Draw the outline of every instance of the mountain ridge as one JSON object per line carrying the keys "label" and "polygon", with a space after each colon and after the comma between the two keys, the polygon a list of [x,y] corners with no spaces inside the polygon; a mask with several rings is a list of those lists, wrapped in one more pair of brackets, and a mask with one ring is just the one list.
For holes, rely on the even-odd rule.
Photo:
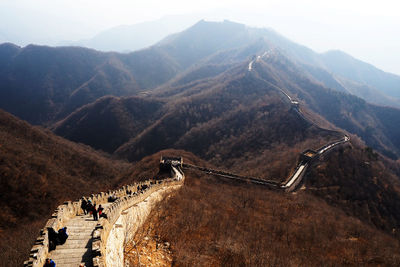
{"label": "mountain ridge", "polygon": [[[189,97],[188,92],[193,92],[191,87],[203,90],[213,83],[213,78],[218,76],[220,81],[231,77],[239,65],[254,59],[258,65],[262,65],[261,75],[263,79],[286,90],[307,103],[313,111],[323,115],[338,126],[361,136],[369,144],[394,159],[399,155],[398,143],[393,143],[397,129],[395,125],[379,122],[384,118],[374,113],[396,113],[396,110],[382,111],[366,104],[358,99],[345,96],[326,90],[327,84],[340,91],[348,91],[345,84],[332,75],[329,70],[322,68],[324,58],[305,47],[294,43],[271,30],[251,28],[244,25],[228,21],[220,22],[211,22],[201,21],[188,29],[169,37],[146,49],[128,54],[110,53],[101,53],[95,50],[76,48],[54,48],[31,46],[21,49],[11,62],[6,62],[7,70],[0,72],[2,101],[0,106],[31,122],[49,126],[64,119],[78,108],[93,102],[106,95],[123,96],[130,96],[142,94],[165,97],[171,100],[175,90],[186,91],[180,96]],[[338,108],[328,101],[333,96],[337,104],[341,102]],[[266,55],[259,63],[255,58]],[[313,64],[312,68],[304,68],[305,64]],[[75,58],[80,60],[77,67],[74,62]],[[375,131],[370,131],[375,127],[383,127]],[[30,64],[23,64],[27,59]],[[35,69],[43,65],[43,69]],[[24,73],[25,80],[20,76]]]}

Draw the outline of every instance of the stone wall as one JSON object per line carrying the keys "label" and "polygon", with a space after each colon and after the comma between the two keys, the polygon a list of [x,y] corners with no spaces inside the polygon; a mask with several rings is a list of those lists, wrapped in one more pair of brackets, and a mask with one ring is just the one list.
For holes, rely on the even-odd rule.
{"label": "stone wall", "polygon": [[93,266],[103,267],[108,266],[123,266],[124,259],[123,250],[125,243],[134,237],[137,230],[145,221],[154,206],[162,199],[165,194],[182,186],[184,177],[183,172],[177,168],[173,167],[174,178],[150,183],[147,189],[139,193],[124,197],[119,199],[105,210],[108,218],[101,218],[93,234],[92,252],[94,257],[93,260]]}
{"label": "stone wall", "polygon": [[[174,179],[170,179],[162,182],[149,180],[147,181],[125,186],[117,190],[110,191],[97,194],[93,194],[85,199],[90,200],[94,203],[99,204],[107,203],[109,197],[115,195],[119,199],[112,205],[103,211],[108,217],[108,219],[101,218],[97,227],[97,229],[101,229],[101,240],[95,235],[95,240],[97,239],[103,241],[103,245],[107,238],[112,225],[113,226],[123,210],[147,198],[152,193],[160,189],[165,186],[169,186],[175,184],[182,184],[182,178],[178,180],[179,175],[183,175],[177,170],[179,173]],[[81,200],[72,202],[72,201],[65,202],[63,205],[58,206],[51,218],[46,223],[44,228],[40,230],[39,236],[36,240],[30,252],[29,259],[24,262],[24,266],[31,267],[42,267],[49,253],[48,232],[47,228],[51,227],[56,231],[65,226],[66,222],[76,216],[83,214],[83,210],[81,208]],[[147,189],[140,193],[136,192],[137,188],[143,185],[147,185]],[[96,248],[94,258],[99,260],[99,255],[103,255]],[[128,195],[127,191],[135,192],[134,194]],[[95,246],[99,242],[93,242]],[[99,231],[95,231],[97,234]]]}
{"label": "stone wall", "polygon": [[[282,186],[281,188],[283,188],[286,192],[290,192],[294,191],[299,184],[302,180],[307,170],[309,163],[305,164],[303,169],[300,174],[299,174],[297,178],[291,185],[292,186],[286,187]],[[296,173],[300,167],[302,165],[298,165],[295,170],[294,173]]]}
{"label": "stone wall", "polygon": [[102,241],[100,239],[98,243],[100,247],[100,251],[103,250],[104,254],[94,259],[94,266],[124,266],[124,247],[126,243],[134,237],[137,231],[144,223],[152,210],[164,197],[168,193],[181,187],[181,183],[171,182],[167,185],[161,186],[156,186],[149,190],[149,193],[139,199],[133,200],[131,202],[132,206],[123,210],[116,221],[111,227],[107,236],[107,239]]}

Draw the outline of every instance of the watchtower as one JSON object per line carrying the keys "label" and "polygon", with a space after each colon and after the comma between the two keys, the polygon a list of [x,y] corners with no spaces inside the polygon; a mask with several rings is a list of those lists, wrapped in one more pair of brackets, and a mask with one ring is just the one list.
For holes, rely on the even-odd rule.
{"label": "watchtower", "polygon": [[308,150],[303,151],[300,156],[300,160],[306,163],[307,162],[311,161],[315,156],[318,153],[310,149],[306,149]]}
{"label": "watchtower", "polygon": [[160,160],[159,171],[159,172],[158,176],[161,177],[164,175],[172,175],[173,171],[172,172],[172,167],[174,167],[180,170],[182,169],[183,159],[182,157],[175,157],[165,156],[161,156]]}

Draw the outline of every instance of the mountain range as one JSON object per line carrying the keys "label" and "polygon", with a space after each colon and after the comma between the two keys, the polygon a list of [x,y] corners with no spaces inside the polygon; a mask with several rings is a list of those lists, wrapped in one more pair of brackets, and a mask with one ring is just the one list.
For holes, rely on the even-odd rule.
{"label": "mountain range", "polygon": [[[366,143],[392,158],[397,158],[400,154],[400,145],[397,137],[400,130],[397,121],[399,110],[395,107],[399,96],[400,77],[386,73],[341,52],[333,52],[318,54],[307,48],[290,41],[271,30],[253,28],[227,21],[217,23],[201,21],[184,31],[170,36],[146,49],[127,54],[98,52],[94,50],[76,47],[58,47],[29,46],[22,48],[9,44],[0,45],[1,68],[0,73],[0,107],[31,123],[43,125],[56,130],[61,136],[70,137],[74,140],[87,143],[82,127],[90,129],[89,125],[85,125],[85,120],[79,120],[79,125],[74,125],[73,121],[78,122],[78,116],[86,116],[83,112],[91,112],[89,108],[97,108],[103,96],[127,97],[136,96],[135,103],[139,103],[142,98],[144,106],[149,98],[155,98],[167,107],[171,99],[183,96],[186,98],[206,92],[202,88],[219,85],[226,81],[240,77],[239,73],[246,73],[247,64],[256,56],[260,57],[254,64],[257,68],[251,77],[257,77],[267,88],[271,84],[285,90],[304,103],[310,109],[335,125],[361,137]],[[138,123],[134,131],[127,121],[136,124],[134,120],[127,115],[124,124],[117,127],[128,132],[114,137],[121,140],[112,144],[94,145],[98,149],[113,152],[129,140],[145,136],[150,125]],[[153,117],[154,123],[163,118],[167,109],[163,109]],[[108,135],[92,139],[91,144],[97,139],[106,140]],[[97,113],[104,122],[108,120],[102,116],[108,113]],[[368,104],[368,99],[375,99],[375,104]],[[107,131],[100,131],[97,135],[108,134]],[[378,102],[387,106],[377,106]],[[353,94],[364,97],[366,101]],[[68,129],[62,123],[68,123]],[[352,71],[346,71],[350,66]]]}
{"label": "mountain range", "polygon": [[[17,221],[41,223],[40,217],[62,200],[109,188],[126,183],[152,168],[149,164],[159,157],[161,153],[183,154],[192,161],[244,175],[282,182],[294,171],[301,152],[307,149],[316,150],[327,143],[343,138],[344,133],[351,137],[351,144],[326,156],[308,172],[304,185],[313,205],[322,200],[385,235],[397,235],[391,230],[400,228],[399,207],[400,108],[400,77],[380,70],[339,51],[320,54],[289,40],[270,29],[253,28],[229,21],[219,22],[200,21],[186,30],[170,35],[149,47],[131,53],[103,52],[81,47],[53,47],[30,45],[22,48],[8,43],[0,45],[0,109],[0,139],[2,186],[2,203],[5,207],[0,222],[2,228],[17,226]],[[207,182],[191,180],[205,188],[217,186]],[[306,205],[303,199],[297,199],[296,205]],[[277,197],[280,203],[286,197]]]}

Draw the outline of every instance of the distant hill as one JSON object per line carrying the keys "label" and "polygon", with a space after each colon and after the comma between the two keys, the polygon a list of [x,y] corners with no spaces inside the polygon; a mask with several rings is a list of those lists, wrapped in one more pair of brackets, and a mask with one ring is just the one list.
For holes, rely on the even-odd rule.
{"label": "distant hill", "polygon": [[[84,83],[91,79],[96,73],[96,67],[102,64],[106,61],[107,55],[92,50],[80,48],[57,48],[34,46],[31,45],[24,48],[14,47],[12,56],[6,58],[2,57],[2,66],[6,66],[0,73],[0,107],[34,124],[45,123],[57,117],[57,113],[61,110],[64,103],[68,101],[71,93]],[[0,46],[0,54],[3,54],[10,49],[10,45],[4,44]]]}
{"label": "distant hill", "polygon": [[328,69],[337,75],[346,79],[365,85],[367,85],[388,96],[393,98],[400,99],[400,77],[396,75],[388,73],[378,69],[370,64],[361,61],[341,51],[329,51],[321,55],[323,62]]}
{"label": "distant hill", "polygon": [[120,146],[129,141],[129,139],[137,135],[161,116],[161,109],[163,102],[155,100],[145,99],[136,97],[124,98],[119,98],[110,96],[106,96],[97,100],[93,103],[86,105],[71,114],[66,118],[55,125],[53,131],[57,134],[75,142],[84,143],[98,149],[111,153]]}
{"label": "distant hill", "polygon": [[[235,49],[246,46],[263,37],[260,33],[251,31],[245,25],[228,21],[217,23],[209,22],[202,20],[186,30],[180,33],[171,35],[155,45],[162,48],[170,55],[178,61],[182,66],[187,67],[219,52]],[[252,55],[248,53],[244,57],[246,58]]]}
{"label": "distant hill", "polygon": [[179,67],[166,56],[157,50],[153,49],[127,55],[108,53],[103,53],[84,48],[72,47],[65,47],[55,48],[33,45],[22,48],[8,44],[2,44],[0,48],[0,107],[31,123],[48,125],[53,122],[64,118],[76,109],[101,97],[107,95],[123,96],[128,95],[134,95],[145,89],[157,86],[175,76]]}

